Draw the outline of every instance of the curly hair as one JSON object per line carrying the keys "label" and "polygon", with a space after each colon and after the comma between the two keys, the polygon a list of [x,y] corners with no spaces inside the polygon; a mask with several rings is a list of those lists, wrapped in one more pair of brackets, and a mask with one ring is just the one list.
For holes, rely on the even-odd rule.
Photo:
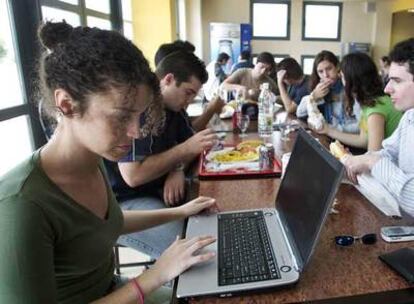
{"label": "curly hair", "polygon": [[341,66],[341,70],[345,79],[345,84],[346,108],[348,112],[352,108],[355,97],[361,105],[371,107],[375,106],[377,98],[384,95],[382,81],[375,64],[371,58],[367,54],[361,53],[352,53],[347,55],[342,59]]}
{"label": "curly hair", "polygon": [[105,93],[114,88],[121,91],[125,99],[134,98],[133,93],[138,85],[147,85],[152,91],[154,98],[145,114],[147,124],[139,131],[144,135],[151,133],[157,133],[162,127],[164,120],[164,114],[161,103],[161,96],[159,82],[156,76],[151,70],[147,61],[140,50],[118,32],[86,27],[79,27],[75,28],[63,21],[55,23],[47,22],[39,28],[39,39],[48,50],[41,57],[39,68],[39,92],[47,113],[52,117],[57,111],[54,101],[54,91],[59,88],[66,90],[73,99],[78,112],[82,115],[88,106],[88,101],[91,94]]}

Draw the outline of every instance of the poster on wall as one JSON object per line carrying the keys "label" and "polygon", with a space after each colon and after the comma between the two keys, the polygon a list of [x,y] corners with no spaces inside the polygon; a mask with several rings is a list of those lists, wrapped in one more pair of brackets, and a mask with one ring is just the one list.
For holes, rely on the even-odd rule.
{"label": "poster on wall", "polygon": [[252,34],[252,25],[250,24],[241,24],[241,47],[240,51],[247,51],[252,52],[251,46]]}
{"label": "poster on wall", "polygon": [[231,57],[227,64],[225,70],[226,73],[229,73],[233,64],[236,62],[240,53],[241,43],[240,45],[241,29],[241,25],[233,23],[210,23],[210,60],[215,61],[219,53],[223,52],[227,53]]}

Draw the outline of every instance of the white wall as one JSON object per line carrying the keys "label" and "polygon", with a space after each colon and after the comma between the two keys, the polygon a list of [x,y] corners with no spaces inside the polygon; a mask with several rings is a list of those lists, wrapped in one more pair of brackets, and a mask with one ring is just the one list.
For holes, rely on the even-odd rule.
{"label": "white wall", "polygon": [[[253,53],[264,51],[281,54],[289,54],[299,61],[301,55],[313,55],[324,49],[328,49],[339,55],[341,54],[341,42],[368,42],[372,44],[372,54],[376,62],[382,56],[389,52],[391,44],[392,13],[397,11],[414,6],[414,0],[369,0],[370,2],[375,1],[376,12],[366,12],[366,6],[367,0],[335,0],[343,3],[342,30],[340,42],[328,42],[302,41],[302,12],[303,0],[291,0],[291,25],[290,40],[286,41],[280,40],[252,40]],[[208,62],[210,53],[209,38],[209,22],[250,23],[250,0],[186,0],[188,7],[187,14],[194,13],[196,21],[189,21],[187,29],[188,40],[202,47],[202,58]]]}
{"label": "white wall", "polygon": [[[375,14],[365,12],[365,1],[350,1],[343,3],[341,42],[315,42],[315,41],[302,41],[302,7],[303,7],[303,0],[291,0],[291,29],[290,29],[290,40],[254,40],[252,42],[253,53],[258,53],[262,51],[268,51],[272,53],[288,54],[298,60],[299,62],[301,55],[316,55],[320,50],[327,49],[338,55],[341,55],[341,42],[371,42]],[[234,22],[234,23],[250,23],[250,0],[202,0],[203,51],[204,59],[208,61],[209,52],[209,22]]]}

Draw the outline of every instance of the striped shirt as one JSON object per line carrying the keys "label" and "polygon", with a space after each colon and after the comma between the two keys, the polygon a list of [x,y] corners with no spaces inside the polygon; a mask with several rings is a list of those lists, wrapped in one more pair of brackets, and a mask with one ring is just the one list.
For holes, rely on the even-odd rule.
{"label": "striped shirt", "polygon": [[379,152],[382,157],[373,167],[371,172],[374,177],[382,183],[399,202],[401,208],[414,218],[414,109],[409,109],[403,116],[397,128],[390,137],[383,141],[383,149]]}

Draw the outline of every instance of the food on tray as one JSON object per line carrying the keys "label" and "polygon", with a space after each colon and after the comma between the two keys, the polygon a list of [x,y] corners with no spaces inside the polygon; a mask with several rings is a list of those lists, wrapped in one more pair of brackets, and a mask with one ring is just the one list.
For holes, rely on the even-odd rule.
{"label": "food on tray", "polygon": [[213,161],[221,163],[228,163],[246,161],[253,161],[258,160],[259,156],[257,152],[258,151],[246,151],[230,150],[232,151],[228,151],[221,153],[216,153],[212,158]]}
{"label": "food on tray", "polygon": [[207,160],[217,163],[223,163],[247,162],[256,161],[259,159],[258,148],[263,142],[259,140],[249,140],[242,142],[234,148],[226,148],[220,151],[211,151],[207,156]]}
{"label": "food on tray", "polygon": [[238,150],[244,147],[251,147],[256,149],[258,147],[263,144],[263,141],[259,140],[246,140],[237,145],[236,149]]}
{"label": "food on tray", "polygon": [[243,153],[252,152],[257,152],[258,147],[263,144],[263,142],[259,140],[250,140],[242,142],[238,146],[237,144],[236,150],[237,150]]}
{"label": "food on tray", "polygon": [[344,146],[338,141],[336,139],[336,141],[331,143],[329,147],[330,149],[330,151],[336,158],[341,159],[348,154],[349,154],[346,150]]}

